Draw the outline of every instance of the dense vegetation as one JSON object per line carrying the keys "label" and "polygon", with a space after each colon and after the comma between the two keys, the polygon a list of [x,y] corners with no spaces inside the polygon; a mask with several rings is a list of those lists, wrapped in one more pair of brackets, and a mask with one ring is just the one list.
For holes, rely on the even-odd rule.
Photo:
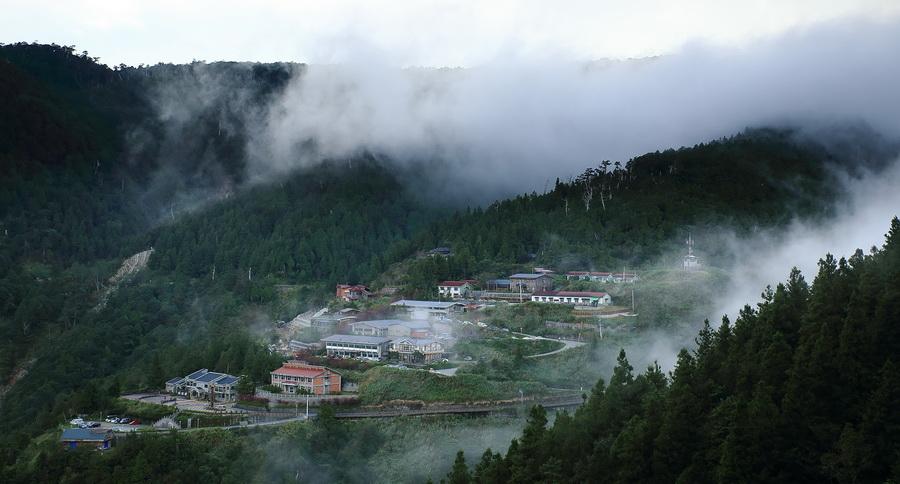
{"label": "dense vegetation", "polygon": [[505,457],[487,450],[471,474],[458,460],[450,482],[883,482],[900,480],[900,415],[895,410],[900,397],[900,378],[896,360],[900,343],[900,224],[895,217],[883,248],[866,255],[860,250],[848,260],[824,257],[812,286],[795,269],[787,282],[765,292],[757,308],[745,307],[733,325],[726,318],[717,329],[709,325],[698,335],[696,351],[683,350],[670,377],[655,366],[636,376],[623,351],[608,384],[600,380],[586,404],[573,415],[559,415],[549,429],[544,409],[534,407],[521,437],[512,443]]}
{"label": "dense vegetation", "polygon": [[55,434],[45,434],[34,443],[22,463],[0,475],[5,483],[76,482],[115,483],[148,481],[174,483],[217,482],[232,483],[302,482],[319,483],[344,482],[423,482],[430,478],[436,479],[448,471],[451,463],[442,459],[450,449],[463,447],[473,455],[486,445],[503,448],[522,427],[523,419],[447,417],[384,419],[357,421],[338,421],[325,415],[311,425],[296,423],[276,428],[262,428],[250,431],[203,430],[197,432],[137,435],[122,440],[114,452],[102,453],[88,450],[66,451],[59,447]]}
{"label": "dense vegetation", "polygon": [[491,381],[479,374],[461,374],[453,377],[449,377],[420,370],[403,370],[383,367],[367,371],[360,382],[359,393],[362,403],[377,403],[398,400],[405,400],[451,402],[468,402],[513,399],[519,396],[519,390],[526,392],[530,396],[541,395],[547,392],[545,385],[534,381],[498,380]]}

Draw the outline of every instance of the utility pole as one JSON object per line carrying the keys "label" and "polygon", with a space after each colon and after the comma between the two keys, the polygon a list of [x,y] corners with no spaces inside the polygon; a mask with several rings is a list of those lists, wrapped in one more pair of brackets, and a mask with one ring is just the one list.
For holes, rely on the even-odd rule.
{"label": "utility pole", "polygon": [[308,422],[309,418],[309,394],[307,394],[306,397],[306,413],[305,418]]}

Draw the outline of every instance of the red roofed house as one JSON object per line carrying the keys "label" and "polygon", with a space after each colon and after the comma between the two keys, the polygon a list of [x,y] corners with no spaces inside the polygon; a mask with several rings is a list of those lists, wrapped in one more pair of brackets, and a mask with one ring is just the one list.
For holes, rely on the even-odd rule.
{"label": "red roofed house", "polygon": [[441,297],[462,298],[467,296],[472,290],[474,285],[472,280],[464,280],[462,281],[443,281],[438,286],[438,292]]}
{"label": "red roofed house", "polygon": [[607,293],[601,292],[556,291],[545,291],[532,293],[531,300],[533,302],[576,305],[582,306],[592,306],[607,305],[611,303],[611,298]]}
{"label": "red roofed house", "polygon": [[367,300],[371,293],[365,285],[358,285],[338,284],[336,287],[336,297],[348,302],[352,302],[360,300],[364,301]]}
{"label": "red roofed house", "polygon": [[271,384],[280,388],[286,394],[300,394],[307,393],[315,395],[335,394],[341,391],[341,374],[327,367],[311,365],[299,360],[292,360],[283,364],[283,366],[271,372]]}

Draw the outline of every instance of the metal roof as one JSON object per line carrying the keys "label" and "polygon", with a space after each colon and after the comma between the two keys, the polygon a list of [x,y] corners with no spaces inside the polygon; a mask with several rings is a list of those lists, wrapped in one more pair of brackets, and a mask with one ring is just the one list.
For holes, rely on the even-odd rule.
{"label": "metal roof", "polygon": [[607,293],[603,292],[581,291],[544,291],[534,293],[533,296],[540,297],[546,296],[565,297],[593,297],[602,298],[608,295]]}
{"label": "metal roof", "polygon": [[428,301],[406,300],[400,300],[391,304],[392,306],[396,306],[420,308],[441,309],[445,309],[462,304],[454,302]]}
{"label": "metal roof", "polygon": [[392,344],[397,344],[406,341],[412,343],[413,345],[420,346],[427,345],[435,343],[439,343],[437,340],[428,338],[419,338],[407,337],[403,337],[392,340]]}
{"label": "metal roof", "polygon": [[386,329],[392,326],[398,325],[406,327],[410,329],[417,329],[430,328],[430,326],[427,322],[421,321],[411,321],[399,320],[393,319],[395,320],[372,320],[355,322],[350,326],[367,325],[382,329]]}
{"label": "metal roof", "polygon": [[536,273],[518,273],[510,276],[509,275],[509,279],[537,279],[543,277],[551,277],[546,274],[540,273],[534,274]]}
{"label": "metal roof", "polygon": [[208,371],[209,370],[204,368],[196,371],[190,374],[185,377],[187,379],[195,379],[199,377],[208,372]]}
{"label": "metal roof", "polygon": [[97,429],[68,428],[64,429],[60,438],[61,441],[82,441],[101,442],[112,439],[111,431],[104,429]]}
{"label": "metal roof", "polygon": [[225,375],[225,377],[214,382],[218,385],[230,385],[235,383],[241,378],[230,375]]}
{"label": "metal roof", "polygon": [[214,372],[209,372],[197,378],[196,377],[196,381],[201,382],[211,382],[221,377],[225,376],[225,374]]}
{"label": "metal roof", "polygon": [[335,334],[322,339],[322,341],[329,342],[338,342],[359,343],[380,344],[385,343],[390,341],[390,338],[372,336],[352,335]]}

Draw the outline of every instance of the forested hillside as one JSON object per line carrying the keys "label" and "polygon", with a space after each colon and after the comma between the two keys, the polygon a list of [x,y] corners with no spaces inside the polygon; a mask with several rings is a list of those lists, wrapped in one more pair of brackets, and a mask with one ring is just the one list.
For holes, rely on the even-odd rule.
{"label": "forested hillside", "polygon": [[814,134],[797,130],[750,129],[739,135],[694,146],[643,155],[622,164],[605,161],[571,181],[557,181],[554,188],[546,194],[526,194],[484,207],[475,207],[438,223],[413,241],[418,247],[450,246],[456,255],[446,260],[423,259],[408,270],[407,287],[422,296],[429,296],[436,281],[470,276],[485,271],[492,277],[504,275],[502,270],[516,263],[549,266],[559,270],[605,270],[646,267],[657,264],[678,265],[689,232],[702,241],[701,254],[711,264],[727,268],[729,252],[720,241],[724,228],[743,236],[763,227],[778,227],[798,218],[827,218],[843,195],[841,177],[869,170],[880,171],[900,150],[863,126],[844,126],[831,132]]}
{"label": "forested hillside", "polygon": [[504,457],[488,450],[471,471],[458,459],[448,482],[895,482],[900,479],[900,390],[897,356],[900,351],[900,221],[894,217],[884,246],[867,255],[859,251],[847,260],[825,256],[811,286],[796,269],[785,283],[766,291],[757,307],[746,306],[733,324],[726,319],[717,328],[709,325],[697,336],[697,350],[682,350],[671,376],[653,366],[636,375],[623,352],[609,382],[599,381],[586,404],[572,415],[560,414],[548,429],[546,412],[540,407],[533,408],[526,428]]}
{"label": "forested hillside", "polygon": [[[249,181],[245,108],[264,106],[303,66],[288,64],[207,63],[109,68],[68,47],[19,44],[0,47],[0,246],[0,460],[27,481],[34,463],[18,461],[29,442],[75,412],[106,410],[120,391],[156,388],[164,378],[204,366],[264,379],[275,360],[254,331],[254,324],[272,325],[277,286],[296,287],[297,307],[326,299],[336,282],[400,283],[406,296],[431,296],[437,279],[499,273],[527,263],[551,264],[557,268],[642,268],[679,245],[684,235],[723,226],[745,231],[784,223],[796,216],[824,217],[841,195],[835,174],[862,168],[877,170],[898,150],[864,129],[843,130],[843,144],[836,144],[790,129],[753,129],[736,136],[692,147],[640,156],[624,164],[603,162],[575,180],[558,182],[544,194],[530,194],[478,208],[457,200],[457,212],[429,202],[428,179],[415,179],[376,153],[313,164],[272,179]],[[887,248],[882,254],[855,259],[834,271],[849,291],[853,274],[874,287],[883,279],[866,279],[889,269]],[[153,247],[148,269],[123,282],[102,308],[96,304],[124,257]],[[722,339],[733,343],[782,299],[790,284],[756,313],[746,313],[731,330],[724,326]],[[654,388],[635,396],[678,394],[678,379],[669,386],[652,373],[628,381],[627,388]],[[782,328],[784,343],[771,351],[794,352],[810,346],[808,330]],[[456,255],[449,258],[414,258],[416,252],[449,245]],[[601,386],[582,420],[616,392],[614,379],[608,390]],[[809,442],[822,446],[835,433],[831,427],[809,436]],[[716,407],[718,401],[689,402],[694,412]],[[816,307],[817,282],[809,299],[796,312]],[[190,96],[213,81],[216,88],[197,100]],[[672,457],[666,468],[679,474],[684,463]],[[869,313],[892,318],[889,303]],[[861,392],[874,376],[853,383]],[[720,374],[722,389],[735,382]],[[849,432],[868,432],[860,421]],[[616,411],[645,412],[631,405]],[[682,355],[686,361],[700,361],[700,356]]]}

